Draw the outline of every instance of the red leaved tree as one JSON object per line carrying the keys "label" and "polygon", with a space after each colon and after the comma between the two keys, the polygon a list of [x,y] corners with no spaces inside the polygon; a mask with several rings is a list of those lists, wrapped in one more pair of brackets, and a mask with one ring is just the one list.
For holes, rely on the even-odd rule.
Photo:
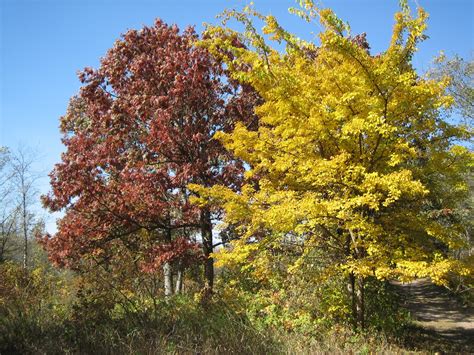
{"label": "red leaved tree", "polygon": [[[176,26],[169,26],[158,19],[153,26],[127,32],[103,58],[99,70],[86,68],[79,76],[83,85],[78,96],[72,98],[66,115],[61,118],[61,129],[66,151],[50,175],[52,192],[43,198],[44,203],[51,211],[65,211],[64,217],[59,221],[57,235],[42,238],[52,260],[58,264],[73,267],[85,258],[92,257],[98,260],[110,259],[118,244],[143,256],[143,269],[149,271],[165,265],[165,291],[167,282],[166,269],[173,262],[185,263],[190,260],[204,260],[205,287],[212,290],[214,274],[213,261],[210,255],[213,249],[212,223],[213,217],[209,208],[200,208],[189,203],[190,193],[186,186],[191,182],[207,186],[218,184],[239,188],[243,170],[242,162],[233,158],[213,136],[215,131],[232,131],[236,120],[254,126],[253,106],[258,98],[250,88],[239,85],[228,77],[221,63],[205,49],[194,45],[198,37],[191,27],[180,33]],[[196,254],[196,242],[201,246],[202,256]],[[200,241],[190,238],[196,232],[201,236]]]}

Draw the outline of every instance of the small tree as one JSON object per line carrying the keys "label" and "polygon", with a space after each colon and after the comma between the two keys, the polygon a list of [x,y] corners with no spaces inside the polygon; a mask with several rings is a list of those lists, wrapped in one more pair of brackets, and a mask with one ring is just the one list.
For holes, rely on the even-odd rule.
{"label": "small tree", "polygon": [[[38,175],[34,170],[33,165],[38,158],[33,151],[25,147],[21,147],[11,154],[9,166],[11,172],[10,183],[14,195],[15,211],[20,225],[19,230],[23,240],[23,267],[25,270],[28,266],[29,256],[29,250],[28,241],[32,237],[32,231],[35,226],[35,215],[32,207],[35,205],[38,194],[36,187],[36,183],[38,179]],[[16,217],[11,214],[9,222],[14,223],[11,219]]]}
{"label": "small tree", "polygon": [[17,211],[11,203],[11,190],[9,184],[11,179],[11,175],[8,166],[10,159],[10,154],[8,149],[4,147],[0,147],[0,262],[4,261],[12,246],[12,242],[13,238],[16,234],[16,226],[17,228],[16,217]]}

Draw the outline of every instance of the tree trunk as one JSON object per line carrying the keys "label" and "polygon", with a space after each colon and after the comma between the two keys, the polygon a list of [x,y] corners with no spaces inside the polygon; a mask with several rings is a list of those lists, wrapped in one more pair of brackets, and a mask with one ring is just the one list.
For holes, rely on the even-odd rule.
{"label": "tree trunk", "polygon": [[353,272],[349,274],[347,287],[351,301],[351,308],[352,320],[354,327],[357,327],[357,310],[356,305],[355,284],[355,276]]}
{"label": "tree trunk", "polygon": [[203,249],[204,259],[205,257],[204,265],[204,269],[205,289],[211,294],[213,289],[214,273],[214,261],[211,255],[213,248],[212,224],[210,211],[205,208],[201,210],[201,232]]}
{"label": "tree trunk", "polygon": [[[351,311],[352,321],[355,328],[357,328],[357,312],[356,303],[355,276],[353,272],[349,272],[348,279],[347,288],[351,302]],[[345,249],[346,256],[348,258],[352,255],[351,244],[351,239],[350,235],[346,235]],[[342,236],[343,232],[342,229],[338,228],[338,235]]]}
{"label": "tree trunk", "polygon": [[361,329],[365,329],[365,311],[364,288],[364,279],[360,276],[356,276],[351,272],[349,275],[348,285],[347,286],[351,299],[351,306],[352,316],[355,328]]}
{"label": "tree trunk", "polygon": [[[365,326],[365,315],[364,292],[364,281],[363,277],[359,276],[355,276],[353,272],[349,275],[351,286],[351,303],[354,323],[356,328],[363,329]],[[353,230],[349,229],[349,234],[346,240],[346,252],[348,257],[352,256],[353,258],[358,259],[362,257],[363,251],[358,248],[358,236]],[[352,241],[353,248],[350,246]]]}
{"label": "tree trunk", "polygon": [[356,302],[357,322],[358,328],[363,329],[365,328],[365,308],[364,281],[363,277],[359,276],[356,279],[356,290],[355,294],[356,298]]}
{"label": "tree trunk", "polygon": [[184,269],[181,263],[179,263],[177,273],[175,290],[175,294],[178,294],[182,292],[183,288]]}
{"label": "tree trunk", "polygon": [[167,262],[163,264],[164,282],[164,287],[165,297],[170,297],[173,293],[173,283],[172,270],[171,266],[169,262]]}
{"label": "tree trunk", "polygon": [[[26,195],[27,194],[23,193],[22,200],[23,228],[23,236],[24,240],[23,251],[23,267],[26,271],[28,264],[28,226],[27,217],[28,219],[26,205],[27,204],[26,199]],[[23,185],[23,180],[22,183]]]}
{"label": "tree trunk", "polygon": [[[170,262],[165,262],[163,265],[164,283],[164,287],[165,297],[170,297],[173,293],[173,279],[172,268]],[[170,227],[167,231],[166,238],[166,240],[169,244],[171,241],[171,230]]]}

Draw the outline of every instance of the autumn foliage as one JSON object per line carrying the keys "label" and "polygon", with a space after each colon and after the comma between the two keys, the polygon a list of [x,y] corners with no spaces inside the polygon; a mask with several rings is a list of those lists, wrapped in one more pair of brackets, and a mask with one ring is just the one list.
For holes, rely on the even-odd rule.
{"label": "autumn foliage", "polygon": [[[447,93],[449,78],[427,78],[416,71],[411,60],[425,37],[427,14],[422,8],[415,15],[403,0],[395,19],[390,43],[385,51],[373,54],[366,34],[355,34],[332,10],[319,8],[308,0],[290,11],[312,25],[315,21],[323,29],[315,40],[305,41],[285,29],[275,17],[262,15],[251,6],[222,13],[222,25],[208,26],[201,37],[191,28],[182,31],[159,20],[152,26],[126,32],[102,58],[98,69],[87,68],[78,74],[82,87],[59,122],[66,150],[50,175],[51,192],[42,198],[45,207],[62,213],[56,234],[38,237],[54,264],[78,271],[77,312],[72,315],[81,321],[95,314],[94,325],[104,317],[112,322],[121,319],[162,331],[166,339],[188,319],[194,331],[178,339],[203,344],[215,334],[235,336],[237,346],[215,349],[238,349],[244,340],[218,323],[225,320],[251,330],[254,348],[265,338],[269,349],[276,349],[267,333],[300,334],[313,338],[344,328],[396,329],[407,320],[388,281],[428,277],[438,285],[449,285],[450,278],[472,279],[472,260],[463,256],[471,246],[464,210],[470,209],[468,175],[472,173],[473,157],[465,142],[472,138],[472,129],[447,120],[454,100]],[[214,258],[220,268],[217,277],[214,272]],[[215,316],[217,324],[209,324],[208,315]]]}
{"label": "autumn foliage", "polygon": [[[224,205],[227,223],[238,225],[241,238],[232,242],[232,246],[218,253],[220,264],[253,271],[255,277],[263,282],[274,279],[278,253],[294,254],[288,265],[288,273],[319,272],[319,280],[346,274],[352,301],[352,316],[358,326],[364,327],[364,284],[369,278],[410,280],[416,277],[429,277],[437,283],[445,283],[451,273],[469,275],[471,267],[453,257],[453,252],[466,245],[465,231],[461,220],[450,213],[468,194],[467,174],[472,163],[472,154],[465,146],[455,144],[470,137],[467,127],[452,125],[444,119],[443,112],[452,104],[452,98],[444,93],[448,82],[430,80],[417,74],[411,62],[418,43],[424,40],[427,15],[421,8],[415,16],[406,5],[396,14],[391,43],[384,53],[372,54],[364,35],[352,35],[349,27],[329,9],[320,9],[307,0],[302,9],[292,10],[309,22],[319,21],[324,29],[319,35],[320,44],[302,40],[285,30],[273,16],[263,16],[249,7],[242,12],[230,11],[224,16],[227,21],[236,20],[246,27],[244,32],[237,32],[227,27],[210,27],[207,47],[218,56],[223,46],[233,54],[232,58],[222,56],[231,69],[232,77],[253,86],[265,102],[255,108],[260,120],[259,130],[251,131],[239,123],[231,133],[219,132],[216,136],[231,152],[249,164],[245,183],[239,193],[217,184],[211,188],[193,186],[204,198],[199,202]],[[248,48],[234,47],[229,39],[237,36]],[[272,42],[287,45],[284,53],[272,47]],[[321,251],[330,261],[321,269]],[[256,29],[253,21],[262,21],[264,25],[261,32]],[[439,218],[446,210],[451,218]],[[241,67],[252,67],[252,71],[240,71]]]}
{"label": "autumn foliage", "polygon": [[237,120],[249,125],[254,125],[253,104],[257,98],[251,88],[228,78],[222,65],[206,49],[195,45],[198,36],[191,27],[181,33],[176,26],[169,26],[158,19],[153,26],[127,32],[102,59],[99,69],[87,68],[79,74],[82,85],[79,95],[72,98],[66,115],[61,118],[61,129],[66,152],[51,174],[52,193],[44,197],[44,204],[53,211],[65,211],[64,217],[59,221],[58,232],[54,237],[46,236],[43,240],[52,260],[59,265],[75,266],[83,258],[108,259],[121,248],[131,249],[148,260],[147,267],[193,256],[196,261],[197,231],[203,236],[199,242],[203,247],[204,260],[208,268],[212,268],[212,260],[208,257],[213,248],[211,211],[190,204],[187,184],[194,183],[211,186],[217,183],[236,190],[240,185],[244,164],[223,148],[220,142],[212,138],[216,131],[230,132]]}

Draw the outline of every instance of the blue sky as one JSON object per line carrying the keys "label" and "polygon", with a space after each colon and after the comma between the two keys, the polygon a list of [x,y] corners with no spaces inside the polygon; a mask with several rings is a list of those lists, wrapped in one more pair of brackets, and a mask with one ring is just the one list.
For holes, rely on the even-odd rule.
{"label": "blue sky", "polygon": [[[201,30],[203,22],[216,23],[215,15],[227,8],[241,8],[248,1],[236,0],[181,0],[176,2],[157,0],[0,0],[0,146],[16,147],[25,144],[37,150],[42,160],[38,162],[37,170],[47,173],[60,158],[62,147],[58,130],[59,118],[65,111],[70,97],[78,91],[80,85],[75,72],[87,66],[97,67],[100,58],[121,34],[128,29],[151,25],[157,16],[169,23],[176,23],[181,29],[190,24],[196,25],[197,30]],[[426,70],[434,57],[443,49],[449,56],[455,53],[467,58],[473,50],[474,23],[474,0],[418,0],[417,3],[424,7],[430,15],[428,34],[431,38],[422,44],[413,62],[420,72]],[[323,0],[323,4],[334,9],[339,16],[350,23],[353,33],[366,32],[374,53],[384,50],[389,42],[394,13],[398,7],[398,0]],[[307,39],[309,31],[318,32],[319,28],[310,29],[299,20],[287,12],[287,8],[296,4],[291,0],[253,0],[258,10],[266,14],[272,13],[289,29]],[[48,191],[48,179],[41,179],[39,188],[42,194]],[[47,228],[54,231],[54,221],[50,219]]]}

